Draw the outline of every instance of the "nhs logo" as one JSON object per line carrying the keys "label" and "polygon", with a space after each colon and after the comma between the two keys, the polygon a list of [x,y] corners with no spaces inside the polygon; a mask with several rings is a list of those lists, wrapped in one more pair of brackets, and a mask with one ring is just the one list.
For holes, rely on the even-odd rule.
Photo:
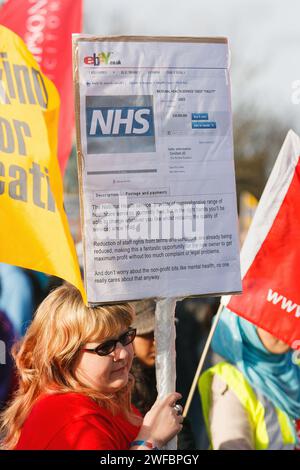
{"label": "nhs logo", "polygon": [[153,107],[153,97],[150,95],[127,95],[123,96],[86,96],[86,118],[87,150],[88,154],[127,153],[132,153],[155,152],[155,137]]}

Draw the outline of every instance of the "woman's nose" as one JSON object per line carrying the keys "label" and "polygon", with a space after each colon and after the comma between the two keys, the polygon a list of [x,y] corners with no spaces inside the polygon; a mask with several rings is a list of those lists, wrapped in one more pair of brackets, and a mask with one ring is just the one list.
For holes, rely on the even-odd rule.
{"label": "woman's nose", "polygon": [[129,354],[127,348],[127,346],[123,346],[120,342],[118,342],[114,351],[114,354],[115,360],[123,359],[127,359]]}

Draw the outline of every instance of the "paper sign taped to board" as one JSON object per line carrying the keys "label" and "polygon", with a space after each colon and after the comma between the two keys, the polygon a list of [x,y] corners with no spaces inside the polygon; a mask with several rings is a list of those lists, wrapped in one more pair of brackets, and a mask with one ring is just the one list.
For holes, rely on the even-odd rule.
{"label": "paper sign taped to board", "polygon": [[84,35],[73,35],[74,76],[76,96],[77,139],[86,289],[90,304],[123,301],[151,297],[179,297],[192,295],[234,293],[241,290],[235,181],[233,157],[232,125],[227,40],[223,38],[96,37]]}

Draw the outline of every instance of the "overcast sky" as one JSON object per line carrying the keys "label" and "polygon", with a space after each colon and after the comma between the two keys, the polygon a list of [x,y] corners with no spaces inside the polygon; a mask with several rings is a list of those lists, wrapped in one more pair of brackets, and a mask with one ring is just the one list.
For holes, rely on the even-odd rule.
{"label": "overcast sky", "polygon": [[300,0],[294,0],[204,0],[108,0],[84,0],[84,28],[86,32],[102,35],[117,34],[217,36],[225,36],[229,38],[232,55],[232,92],[234,109],[242,102],[254,109],[255,105],[268,116],[275,114],[300,133],[300,105],[291,104],[292,82],[300,79]]}

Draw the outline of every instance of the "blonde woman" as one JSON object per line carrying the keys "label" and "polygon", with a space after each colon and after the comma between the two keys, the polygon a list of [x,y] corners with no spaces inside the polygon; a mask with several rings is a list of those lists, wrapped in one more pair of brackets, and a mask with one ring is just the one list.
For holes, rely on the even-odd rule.
{"label": "blonde woman", "polygon": [[4,437],[1,448],[23,450],[27,449],[108,450],[147,450],[162,446],[178,433],[182,427],[182,418],[174,406],[181,397],[178,393],[171,393],[161,401],[157,401],[143,419],[130,403],[132,380],[130,373],[133,356],[133,342],[136,331],[130,327],[134,313],[129,304],[91,308],[84,306],[80,293],[71,285],[64,285],[55,290],[42,302],[23,340],[13,351],[19,376],[19,387],[10,405],[2,415],[1,433]]}

